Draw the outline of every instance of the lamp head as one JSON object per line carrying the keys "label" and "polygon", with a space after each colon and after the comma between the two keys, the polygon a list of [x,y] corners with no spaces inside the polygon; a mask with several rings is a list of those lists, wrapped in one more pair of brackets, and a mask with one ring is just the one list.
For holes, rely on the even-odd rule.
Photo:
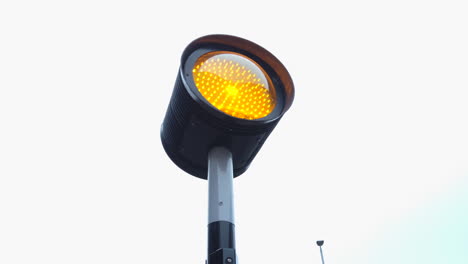
{"label": "lamp head", "polygon": [[216,146],[224,147],[232,151],[234,176],[242,174],[248,167],[270,133],[293,102],[294,88],[290,75],[278,59],[257,44],[241,38],[225,35],[209,35],[195,40],[187,46],[183,53],[180,66],[172,96],[161,129],[161,138],[165,151],[175,164],[185,171],[199,178],[207,179],[207,159],[209,150]]}

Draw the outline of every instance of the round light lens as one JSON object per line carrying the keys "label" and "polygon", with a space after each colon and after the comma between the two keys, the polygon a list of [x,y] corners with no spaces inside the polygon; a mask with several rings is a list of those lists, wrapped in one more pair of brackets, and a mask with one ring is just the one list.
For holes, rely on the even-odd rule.
{"label": "round light lens", "polygon": [[238,53],[228,52],[210,52],[200,57],[196,62],[192,71],[195,84],[198,90],[207,101],[217,109],[233,117],[252,120],[262,118],[268,115],[274,110],[276,103],[276,96],[274,88],[270,79],[264,70],[256,63],[252,60]]}

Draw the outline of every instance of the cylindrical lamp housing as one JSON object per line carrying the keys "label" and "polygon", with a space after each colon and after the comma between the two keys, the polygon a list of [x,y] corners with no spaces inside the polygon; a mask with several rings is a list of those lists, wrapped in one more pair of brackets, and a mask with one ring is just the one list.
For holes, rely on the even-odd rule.
{"label": "cylindrical lamp housing", "polygon": [[232,153],[233,159],[234,176],[238,176],[246,170],[269,135],[293,102],[294,88],[292,80],[286,69],[279,60],[266,50],[256,44],[241,38],[225,35],[209,35],[198,39],[189,44],[183,53],[180,67],[171,99],[161,129],[161,138],[165,151],[174,163],[188,173],[200,178],[207,179],[208,153],[214,146],[225,147]]}

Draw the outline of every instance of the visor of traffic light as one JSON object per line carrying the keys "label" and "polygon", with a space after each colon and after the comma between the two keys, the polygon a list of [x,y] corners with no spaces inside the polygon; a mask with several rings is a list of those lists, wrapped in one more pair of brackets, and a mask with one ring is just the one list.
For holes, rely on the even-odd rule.
{"label": "visor of traffic light", "polygon": [[234,176],[238,176],[245,172],[267,138],[292,103],[294,96],[294,87],[291,77],[281,62],[272,54],[260,46],[250,41],[237,37],[225,35],[209,35],[197,39],[188,45],[182,54],[181,63],[171,99],[161,129],[161,138],[165,151],[174,163],[185,171],[200,178],[207,179],[208,152],[215,146],[225,147],[232,152]]}

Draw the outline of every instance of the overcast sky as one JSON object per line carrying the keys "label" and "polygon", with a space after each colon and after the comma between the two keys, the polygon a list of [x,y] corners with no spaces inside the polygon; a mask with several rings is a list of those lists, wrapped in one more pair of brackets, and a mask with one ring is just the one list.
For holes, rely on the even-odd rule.
{"label": "overcast sky", "polygon": [[240,263],[321,263],[316,240],[324,240],[325,263],[385,263],[464,264],[468,262],[468,113],[468,9],[465,1],[281,1],[95,1],[1,1],[0,6],[0,263],[203,263],[206,257],[207,182],[184,173],[169,160],[161,145],[159,131],[171,95],[183,49],[191,40],[204,35],[218,33],[236,35],[258,43],[276,55],[288,69],[295,83],[296,97],[292,106],[268,139],[247,172],[235,180],[237,251]]}

